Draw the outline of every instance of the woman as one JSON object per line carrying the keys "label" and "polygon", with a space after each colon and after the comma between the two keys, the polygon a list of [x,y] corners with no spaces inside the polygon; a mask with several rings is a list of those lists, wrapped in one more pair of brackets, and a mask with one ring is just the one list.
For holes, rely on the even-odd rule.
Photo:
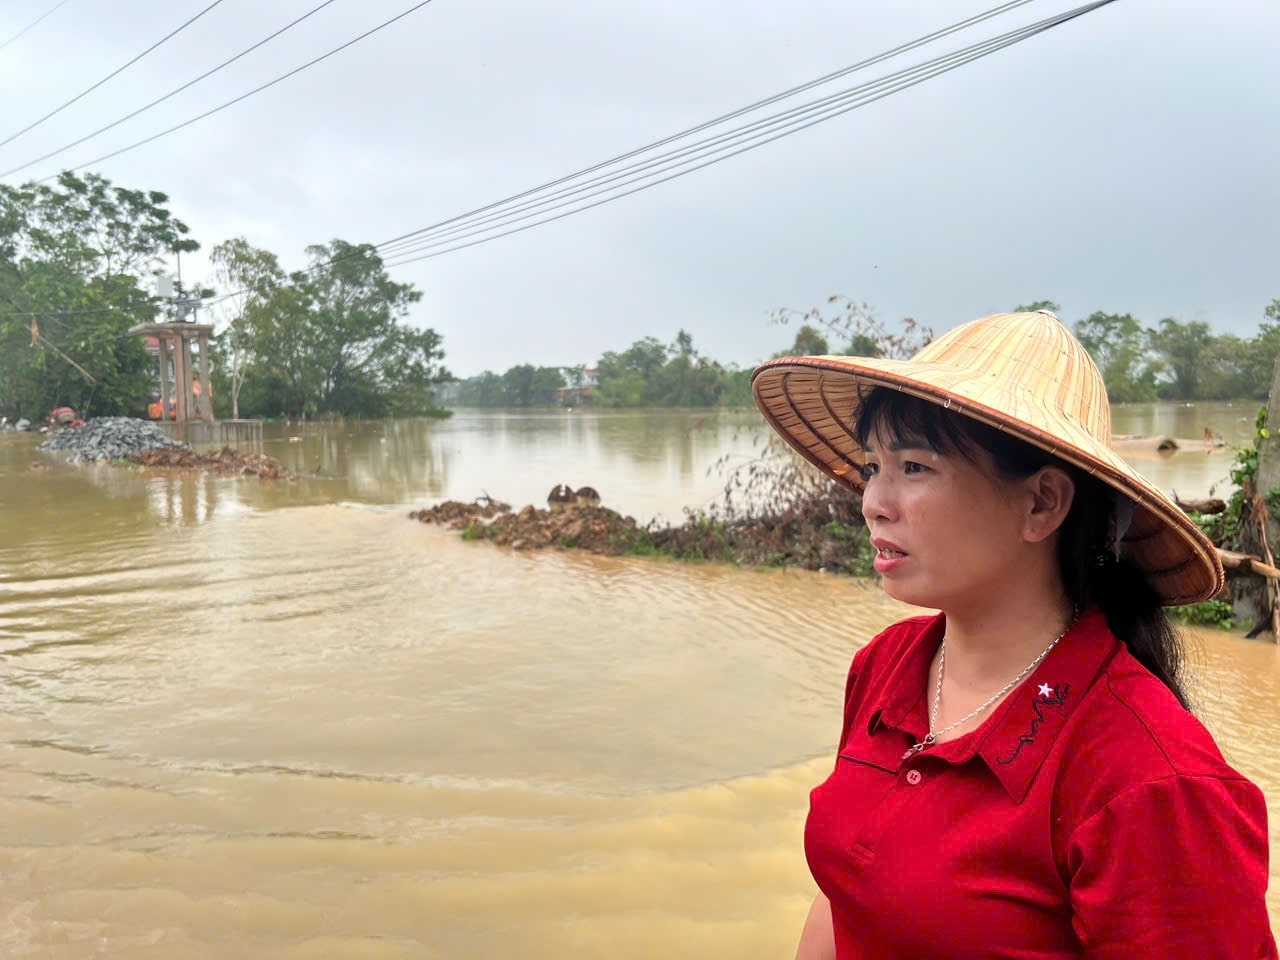
{"label": "woman", "polygon": [[819,889],[801,935],[799,958],[1276,958],[1264,896],[1269,875],[1266,811],[1261,792],[1225,762],[1210,735],[1186,708],[1178,640],[1161,606],[1207,600],[1223,587],[1223,571],[1212,546],[1178,507],[1110,451],[1110,416],[1101,376],[1079,343],[1050,313],[998,315],[958,327],[907,361],[843,357],[786,358],[765,364],[752,376],[756,400],[770,422],[806,459],[863,494],[863,507],[886,592],[901,601],[941,611],[894,624],[856,654],[849,673],[836,769],[813,793],[805,835],[806,855]]}

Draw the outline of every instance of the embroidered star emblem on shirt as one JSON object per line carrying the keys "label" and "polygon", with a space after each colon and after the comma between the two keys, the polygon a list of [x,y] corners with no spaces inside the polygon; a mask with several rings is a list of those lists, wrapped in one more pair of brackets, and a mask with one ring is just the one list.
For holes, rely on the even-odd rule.
{"label": "embroidered star emblem on shirt", "polygon": [[1051,698],[1054,692],[1052,687],[1046,683],[1042,683],[1039,687],[1039,693],[1042,697]]}

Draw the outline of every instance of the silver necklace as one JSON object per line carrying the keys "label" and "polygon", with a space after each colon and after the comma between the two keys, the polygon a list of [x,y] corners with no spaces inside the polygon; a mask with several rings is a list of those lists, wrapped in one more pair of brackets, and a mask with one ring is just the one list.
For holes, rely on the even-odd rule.
{"label": "silver necklace", "polygon": [[1043,661],[1061,639],[1068,633],[1075,622],[1074,617],[1068,627],[1042,650],[1029,665],[990,698],[967,715],[940,730],[935,729],[940,708],[941,694],[945,663],[946,635],[940,645],[939,664],[935,688],[935,693],[929,716],[929,731],[923,740],[912,745],[903,756],[904,760],[934,744],[940,736],[965,724],[992,706],[1017,685]]}

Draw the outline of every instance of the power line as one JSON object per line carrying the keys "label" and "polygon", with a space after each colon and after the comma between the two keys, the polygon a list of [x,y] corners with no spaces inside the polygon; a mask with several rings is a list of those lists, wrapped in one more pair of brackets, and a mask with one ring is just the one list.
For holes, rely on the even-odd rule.
{"label": "power line", "polygon": [[[982,13],[967,18],[876,55],[732,111],[700,124],[650,143],[556,180],[489,204],[465,214],[375,244],[373,249],[383,252],[421,235],[460,222],[573,180],[723,123],[873,65],[1024,5],[1033,0],[1011,0]],[[313,265],[303,273],[311,273],[356,254],[352,253]],[[408,252],[407,248],[388,255]]]}
{"label": "power line", "polygon": [[[722,117],[556,180],[435,225],[372,246],[387,255],[387,268],[420,261],[523,231],[570,216],[701,169],[896,93],[1062,24],[1115,1],[1097,0],[1079,7],[868,82],[730,130],[667,153],[566,188],[520,206],[510,206],[511,201],[529,197],[646,152],[722,122]],[[354,253],[316,264],[301,273],[313,273]],[[1030,0],[1021,0],[969,20],[983,19]],[[790,90],[758,102],[767,106],[791,94]],[[209,305],[248,291],[240,290],[211,299]],[[723,117],[738,117],[758,106],[754,104]],[[923,38],[894,50],[911,49],[923,42]],[[534,222],[503,230],[507,226],[538,217]],[[932,38],[954,31],[954,27],[928,35]],[[886,53],[862,63],[880,62],[887,57]],[[810,90],[819,80],[792,89]],[[843,76],[854,68],[846,68],[828,76]],[[574,204],[582,204],[564,212],[547,215]],[[503,213],[492,212],[507,204]]]}
{"label": "power line", "polygon": [[[433,1],[421,0],[408,9],[320,56],[313,59],[235,98],[196,116],[144,139],[71,168],[72,172],[97,164],[125,153],[182,129],[238,103],[283,81],[323,61],[404,18]],[[56,178],[55,174],[41,179],[41,183]]]}
{"label": "power line", "polygon": [[98,88],[149,54],[223,2],[223,0],[214,0],[210,4],[198,13],[129,61],[85,90],[6,139],[0,142],[1,148],[36,127]]}
{"label": "power line", "polygon": [[[467,220],[583,176],[716,126],[761,108],[778,102],[868,67],[1028,4],[1033,0],[1010,0],[981,13],[968,17],[874,56],[857,62],[712,119],[596,164],[585,169],[485,206],[466,214],[398,236],[374,245],[377,250],[389,250],[398,245],[407,247],[392,254],[409,252],[406,242],[427,233]],[[312,273],[355,253],[316,264],[306,269],[303,273]],[[155,135],[160,137],[171,130]],[[415,7],[400,16],[414,11]],[[98,160],[108,159],[112,154]],[[201,119],[197,117],[187,123]],[[139,146],[146,140],[132,146]]]}
{"label": "power line", "polygon": [[422,228],[377,244],[379,248],[387,247],[415,236],[524,198],[692,135],[869,67],[1029,3],[1034,0],[1012,0],[984,12],[957,22],[881,53],[717,117],[560,178],[492,203],[466,214]]}
{"label": "power line", "polygon": [[40,24],[45,19],[55,12],[70,0],[60,0],[55,5],[25,27],[21,29],[7,40],[0,44],[0,51],[2,51],[32,29]]}
{"label": "power line", "polygon": [[[429,237],[388,253],[388,268],[448,253],[570,216],[703,168],[883,98],[1067,22],[1115,1],[1098,0],[1080,7],[874,81],[701,142],[625,169],[621,172],[561,191],[549,197],[468,223],[463,222],[494,205],[445,222],[451,225],[435,238]],[[542,216],[555,210],[621,189],[644,179],[650,181],[553,216]],[[465,243],[457,242],[536,217],[544,217],[531,223]],[[539,211],[535,208],[577,193],[585,194]],[[671,158],[690,153],[695,155],[675,163],[667,163]],[[405,256],[438,247],[445,247],[417,256]],[[606,185],[630,174],[629,178],[610,186]],[[468,231],[448,239],[441,238],[460,231]]]}
{"label": "power line", "polygon": [[[728,151],[734,145],[756,139],[832,107],[858,100],[858,107],[881,96],[868,96],[881,89],[887,95],[912,84],[902,82],[913,77],[926,79],[976,57],[970,54],[980,47],[991,53],[1009,38],[1025,33],[1026,27],[890,74],[886,76],[770,116],[617,170],[544,195],[540,198],[480,217],[471,214],[456,218],[454,224],[440,229],[430,228],[426,235],[390,251],[389,256],[399,256],[442,245],[444,237],[454,234],[472,236],[538,215],[540,207],[560,208],[574,202],[577,195],[595,196],[691,163],[702,157]],[[820,120],[846,111],[841,110],[822,115]],[[568,197],[562,204],[554,202]]]}
{"label": "power line", "polygon": [[334,2],[336,0],[326,0],[315,7],[251,46],[191,80],[132,112],[65,145],[28,162],[12,168],[0,174],[0,178],[4,178],[29,167],[58,155],[127,121],[197,84],[266,44],[309,18]]}

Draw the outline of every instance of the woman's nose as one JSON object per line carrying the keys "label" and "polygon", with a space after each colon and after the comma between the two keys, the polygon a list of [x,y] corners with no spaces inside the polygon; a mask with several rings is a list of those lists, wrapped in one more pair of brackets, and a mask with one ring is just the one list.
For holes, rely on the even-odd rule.
{"label": "woman's nose", "polygon": [[865,521],[869,524],[874,520],[894,519],[896,509],[892,492],[892,485],[877,474],[871,478],[865,486],[862,498],[862,513]]}

